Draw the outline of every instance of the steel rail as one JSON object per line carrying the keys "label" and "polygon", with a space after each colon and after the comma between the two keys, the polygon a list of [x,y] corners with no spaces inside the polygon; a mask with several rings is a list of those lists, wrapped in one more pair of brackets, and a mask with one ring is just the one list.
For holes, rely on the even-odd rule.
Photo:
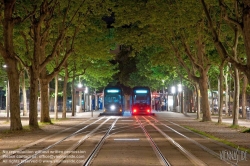
{"label": "steel rail", "polygon": [[168,141],[179,149],[193,164],[197,166],[203,166],[208,165],[202,161],[195,156],[183,147],[168,135],[156,126],[151,121],[144,117],[143,118],[152,126],[165,137]]}
{"label": "steel rail", "polygon": [[[36,141],[21,147],[22,148],[17,149],[12,153],[9,155],[5,155],[5,158],[13,155],[19,152],[23,151],[28,148],[41,142],[43,142],[43,141],[58,135],[73,128],[81,125],[91,120],[92,119],[89,119],[81,123],[65,129],[56,133],[53,134],[40,139]],[[0,161],[4,159],[3,156],[0,156]]]}
{"label": "steel rail", "polygon": [[65,140],[74,136],[83,130],[94,124],[102,119],[103,118],[101,118],[97,120],[78,130],[71,134],[58,141],[43,149],[38,151],[36,151],[36,153],[23,160],[18,164],[15,166],[20,166],[24,164],[28,161],[34,159],[32,158],[36,158],[37,155],[42,153],[42,152],[46,151],[51,148],[64,141]]}
{"label": "steel rail", "polygon": [[71,146],[66,150],[64,151],[63,155],[60,156],[62,157],[56,158],[57,159],[53,161],[52,164],[48,165],[50,166],[54,166],[60,164],[58,163],[62,163],[60,162],[68,156],[65,155],[69,155],[71,151],[76,150],[83,142],[94,134],[98,130],[109,120],[111,119],[109,118],[107,119],[98,126],[95,129],[91,130],[91,132],[84,136],[77,142]]}
{"label": "steel rail", "polygon": [[104,142],[108,136],[110,132],[114,127],[116,123],[119,118],[120,117],[116,118],[116,119],[109,128],[105,134],[95,147],[84,163],[84,164],[82,165],[87,166],[91,163],[92,160],[96,155],[97,154],[104,143]]}
{"label": "steel rail", "polygon": [[169,162],[162,153],[161,151],[153,140],[152,138],[145,128],[142,123],[137,116],[135,117],[140,126],[148,140],[156,155],[160,161],[161,164],[165,166],[171,166],[171,164]]}
{"label": "steel rail", "polygon": [[[214,156],[218,158],[220,158],[220,154],[215,152],[212,150],[201,144],[194,140],[179,132],[165,124],[156,119],[152,117],[149,118],[151,118],[157,122],[158,123],[166,127],[176,133],[193,143],[204,150],[205,151]],[[183,129],[187,131],[191,132],[200,136],[204,138],[208,139],[208,138],[199,134],[195,133],[194,132],[183,127],[175,123],[168,120],[166,120],[166,121]],[[235,163],[231,161],[222,160],[228,164],[236,165],[235,164]],[[216,143],[218,143],[210,139],[209,140],[214,142]]]}

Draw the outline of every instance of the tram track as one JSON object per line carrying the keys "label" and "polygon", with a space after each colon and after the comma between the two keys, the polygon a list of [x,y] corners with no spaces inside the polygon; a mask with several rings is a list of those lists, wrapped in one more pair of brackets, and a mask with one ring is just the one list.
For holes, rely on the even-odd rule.
{"label": "tram track", "polygon": [[90,121],[92,119],[89,119],[81,123],[65,129],[60,131],[48,136],[42,138],[36,141],[21,147],[22,148],[19,148],[15,150],[14,149],[10,155],[0,156],[0,161],[11,156],[16,154],[16,153],[24,151],[29,148],[40,143],[50,139],[59,135],[60,134],[65,133],[67,131],[77,127],[86,123]]}
{"label": "tram track", "polygon": [[83,165],[86,166],[88,166],[91,162],[92,160],[96,155],[100,149],[103,144],[105,140],[108,136],[116,123],[118,119],[117,117],[116,119],[112,124],[105,134],[98,143],[91,153],[88,157]]}
{"label": "tram track", "polygon": [[154,141],[148,132],[143,125],[143,124],[139,119],[138,117],[135,117],[140,126],[144,133],[147,139],[154,151],[157,157],[160,161],[161,164],[167,166],[171,166],[171,165],[167,159],[165,157]]}
{"label": "tram track", "polygon": [[[67,140],[78,135],[83,131],[89,127],[103,119],[104,118],[100,118],[93,122],[72,133],[50,145],[40,150],[37,150],[34,154],[29,156],[28,158],[24,159],[18,164],[15,166],[19,166],[23,165],[29,161],[30,164],[30,160],[36,159],[38,155],[43,155],[47,151],[60,144],[66,140]],[[79,145],[81,143],[94,132],[96,132],[100,127],[101,126],[109,120],[111,118],[108,118],[103,122],[96,128],[90,132],[90,133],[86,135],[78,142],[72,146],[62,152],[71,152],[76,149]],[[63,156],[66,154],[62,155]]]}
{"label": "tram track", "polygon": [[[211,141],[213,145],[212,146],[217,146],[216,150],[217,149],[219,148],[221,149],[220,151],[226,150],[224,149],[227,148],[232,149],[224,144],[219,143],[206,137],[202,136],[179,125],[175,123],[168,120],[164,120],[169,124],[166,124],[161,122],[157,119],[153,117],[149,117],[155,122],[155,125],[158,125],[166,128],[170,130],[177,135],[178,135],[188,141],[190,147],[190,144],[193,144],[194,146],[199,148],[211,155],[215,157],[222,162],[224,162],[224,164],[231,165],[237,165],[237,163],[233,161],[227,160],[221,160],[221,154],[213,150],[209,147],[209,145],[211,146]],[[208,140],[205,142],[210,142],[210,143],[204,143],[204,140]],[[199,137],[203,138],[204,139],[199,139]],[[200,144],[201,140],[203,140],[202,143],[201,142]],[[212,158],[206,157],[210,159]],[[175,126],[170,126],[173,125]],[[196,151],[198,151],[197,149]],[[186,134],[183,134],[184,133]],[[213,148],[214,150],[214,147]]]}
{"label": "tram track", "polygon": [[143,117],[146,121],[149,124],[159,132],[163,136],[174,146],[179,149],[180,152],[190,160],[193,164],[193,165],[198,166],[204,166],[208,164],[206,164],[191,153],[178,143],[172,138],[169,135],[164,132],[154,124],[148,119],[144,117]]}
{"label": "tram track", "polygon": [[109,119],[109,118],[107,119],[90,132],[86,135],[82,137],[82,138],[67,149],[63,152],[66,152],[62,154],[64,155],[60,155],[60,158],[56,158],[56,160],[54,160],[50,166],[54,166],[60,164],[62,161],[63,160],[71,153],[69,152],[75,151],[85,140],[94,135],[94,133],[96,133]]}
{"label": "tram track", "polygon": [[[14,156],[23,155],[19,163],[8,163],[8,165],[25,165],[48,166],[85,165],[101,166],[104,165],[115,166],[119,164],[120,166],[133,165],[141,166],[150,165],[154,166],[165,165],[193,165],[197,166],[212,165],[238,165],[234,162],[229,160],[221,160],[220,151],[226,148],[221,145],[212,143],[210,139],[205,138],[175,123],[168,119],[158,118],[150,116],[134,116],[130,118],[109,116],[96,119],[90,119],[81,123],[52,134],[20,148],[16,150],[14,154],[9,154]],[[34,163],[39,159],[43,161],[40,163]],[[26,155],[24,151],[31,152]],[[8,160],[12,160],[11,156]],[[242,162],[239,164],[247,164]]]}
{"label": "tram track", "polygon": [[[51,135],[43,138],[33,143],[27,145],[12,152],[14,153],[7,155],[1,157],[6,160],[6,158],[12,160],[11,162],[7,162],[9,166],[15,164],[16,166],[25,165],[32,163],[38,165],[39,165],[39,162],[32,162],[32,160],[35,160],[41,157],[38,156],[41,156],[45,154],[50,154],[47,152],[51,149],[52,149],[66,141],[68,141],[74,137],[76,137],[83,134],[84,136],[76,143],[72,145],[72,146],[65,150],[62,151],[65,152],[71,152],[75,150],[81,143],[89,137],[90,137],[95,134],[93,133],[99,132],[100,127],[112,118],[99,118],[93,122],[86,125],[86,126],[82,127],[76,131],[72,131],[70,130],[74,129],[77,125],[78,127],[90,121],[88,120],[82,123],[66,129]],[[59,139],[55,142],[49,145],[47,145],[48,139],[50,143],[52,138],[57,139],[53,137],[57,137],[62,133],[67,135],[62,138]],[[89,129],[88,128],[93,125],[104,119],[107,119],[97,127],[94,129],[90,129],[90,131],[88,131]],[[50,165],[56,165],[58,164],[54,164],[57,160],[58,162],[57,163],[62,160],[63,160],[63,157],[59,158],[57,156],[56,161],[52,161]],[[60,156],[66,156],[70,153],[67,154],[63,153],[65,154],[60,154]],[[48,160],[54,160],[52,159],[56,157],[51,155],[49,156],[53,156]],[[18,157],[19,162],[12,162],[16,160],[17,160]],[[71,135],[70,133],[64,133],[69,131],[71,131]],[[55,152],[60,150],[54,150]],[[28,152],[30,154],[25,154]],[[88,130],[86,131],[87,128]]]}

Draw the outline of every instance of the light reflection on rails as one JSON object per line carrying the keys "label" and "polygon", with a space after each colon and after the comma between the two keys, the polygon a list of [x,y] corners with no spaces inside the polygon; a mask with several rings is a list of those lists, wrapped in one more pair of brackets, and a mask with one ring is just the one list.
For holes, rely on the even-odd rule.
{"label": "light reflection on rails", "polygon": [[[7,158],[12,155],[14,155],[19,152],[26,150],[26,149],[35,145],[49,139],[50,138],[51,138],[60,134],[73,128],[81,125],[91,120],[92,119],[89,119],[81,123],[76,125],[69,128],[67,128],[61,131],[48,136],[43,138],[31,143],[24,146],[20,148],[15,150],[14,153],[9,154],[11,155],[5,155],[5,159],[7,156]],[[3,156],[0,156],[0,161],[4,159]]]}
{"label": "light reflection on rails", "polygon": [[116,123],[118,119],[117,117],[116,119],[112,124],[109,129],[98,143],[89,156],[86,160],[84,164],[82,165],[87,166],[91,163],[92,160],[96,155],[99,151],[105,140],[109,135],[110,131],[114,128],[114,126]]}
{"label": "light reflection on rails", "polygon": [[69,153],[77,149],[86,139],[90,137],[95,133],[96,133],[96,131],[102,127],[106,122],[110,120],[110,118],[107,119],[95,128],[96,129],[91,130],[91,132],[84,136],[77,142],[71,146],[66,150],[64,151],[63,156],[62,154],[60,158],[56,158],[56,160],[55,160],[51,163],[55,163],[50,165],[50,166],[54,166],[60,164],[61,161],[67,157],[67,155],[71,154]]}
{"label": "light reflection on rails", "polygon": [[157,146],[155,142],[154,142],[152,138],[145,128],[142,123],[137,116],[135,117],[140,126],[144,133],[150,143],[150,144],[154,151],[160,161],[162,165],[170,166],[171,165],[168,161],[164,156],[160,150]]}
{"label": "light reflection on rails", "polygon": [[[204,150],[205,151],[216,157],[220,159],[220,155],[212,150],[203,145],[199,143],[193,139],[190,138],[179,132],[167,125],[152,117],[149,118],[153,119],[156,123],[158,123],[166,127],[179,135],[183,137],[189,141],[193,143]],[[169,123],[174,124],[174,125],[186,130],[190,132],[195,133],[175,123],[168,120],[167,120]],[[228,161],[226,160],[222,160],[228,164],[236,165],[235,164],[234,162],[229,160]]]}
{"label": "light reflection on rails", "polygon": [[97,123],[99,121],[103,119],[101,118],[91,123],[84,127],[69,135],[58,141],[53,144],[52,144],[41,150],[37,151],[36,152],[36,153],[23,160],[18,164],[16,165],[19,166],[20,166],[24,164],[28,161],[34,159],[32,158],[36,158],[36,156],[43,153],[43,152],[48,150],[53,147],[69,138],[70,138],[76,135],[93,124]]}
{"label": "light reflection on rails", "polygon": [[197,166],[203,166],[208,165],[206,164],[191,153],[183,147],[173,139],[160,129],[156,126],[149,120],[147,118],[143,117],[146,121],[160,133],[173,145],[177,147],[192,163]]}

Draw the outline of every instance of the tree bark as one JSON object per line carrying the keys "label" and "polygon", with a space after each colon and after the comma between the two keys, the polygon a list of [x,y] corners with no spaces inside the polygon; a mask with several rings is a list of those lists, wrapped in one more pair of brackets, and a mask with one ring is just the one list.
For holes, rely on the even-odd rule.
{"label": "tree bark", "polygon": [[212,111],[212,115],[215,114],[214,105],[215,105],[214,100],[214,94],[212,90],[211,89],[212,101],[212,105],[211,103],[212,108],[210,108]]}
{"label": "tree bark", "polygon": [[208,79],[207,74],[205,71],[200,74],[202,74],[199,79],[199,84],[202,100],[203,101],[201,107],[202,105],[201,109],[202,107],[203,116],[202,121],[211,121],[211,115],[209,107],[208,92]]}
{"label": "tree bark", "polygon": [[69,74],[68,72],[68,68],[67,61],[64,66],[65,68],[65,74],[63,86],[63,105],[62,118],[66,118],[67,106],[67,86]]}
{"label": "tree bark", "polygon": [[201,96],[200,91],[199,84],[195,83],[196,95],[195,99],[196,97],[196,99],[194,103],[195,103],[197,112],[197,119],[200,119],[201,117],[200,113],[201,111],[200,110],[201,106],[200,108],[201,104]]}
{"label": "tree bark", "polygon": [[19,93],[20,95],[19,86],[19,73],[17,68],[17,64],[16,60],[12,59],[11,61],[7,60],[6,62],[8,66],[7,72],[8,74],[9,84],[10,102],[11,100],[10,109],[10,130],[22,130],[22,125],[20,115],[20,100]]}
{"label": "tree bark", "polygon": [[23,100],[23,116],[26,116],[27,114],[27,97],[26,92],[25,77],[25,72],[24,70],[21,74],[22,79],[21,80],[22,84],[21,88],[22,86]]}
{"label": "tree bark", "polygon": [[2,20],[3,28],[2,33],[3,31],[3,41],[0,42],[0,54],[3,58],[7,66],[7,72],[9,84],[10,102],[11,100],[10,109],[10,130],[22,130],[22,125],[20,116],[20,112],[19,83],[19,71],[17,65],[18,65],[18,61],[15,57],[14,47],[13,40],[13,31],[15,23],[17,20],[13,17],[13,13],[15,10],[15,5],[16,1],[14,0],[11,0],[7,1],[3,1],[4,5],[4,12],[3,16],[4,16]]}
{"label": "tree bark", "polygon": [[247,60],[247,64],[248,70],[242,71],[245,72],[247,75],[248,80],[250,80],[250,69],[249,71],[250,63],[250,4],[249,0],[243,0],[243,5],[244,3],[242,10],[243,15],[242,22],[243,22],[242,31],[244,41],[245,51],[246,49]]}
{"label": "tree bark", "polygon": [[74,96],[76,96],[75,85],[74,87],[75,81],[75,69],[73,72],[73,78],[71,87],[72,93],[72,116],[75,116],[75,112],[76,100],[75,102],[76,97]]}
{"label": "tree bark", "polygon": [[241,102],[242,110],[242,118],[244,118],[245,120],[246,116],[246,96],[247,96],[246,92],[247,88],[248,80],[245,74],[243,78],[242,91],[242,104]]}
{"label": "tree bark", "polygon": [[29,69],[31,70],[29,70],[30,76],[30,103],[29,107],[30,105],[29,112],[29,126],[36,128],[40,127],[38,126],[38,122],[37,115],[38,117],[37,110],[38,94],[39,85],[38,76],[38,72],[36,72],[36,70]]}
{"label": "tree bark", "polygon": [[[66,118],[67,106],[67,88],[68,74],[65,74],[63,88],[63,105],[62,118]],[[65,71],[66,73],[66,68]]]}
{"label": "tree bark", "polygon": [[40,77],[41,93],[40,91],[41,95],[41,117],[40,121],[42,122],[46,122],[51,123],[51,119],[49,113],[49,83],[45,77],[46,77],[46,72],[45,70],[41,72]]}
{"label": "tree bark", "polygon": [[221,124],[222,123],[222,119],[223,103],[223,93],[224,87],[223,82],[224,84],[224,80],[223,77],[224,79],[224,74],[223,69],[224,65],[222,63],[219,68],[220,72],[219,79],[219,111],[218,124]]}
{"label": "tree bark", "polygon": [[227,72],[225,73],[224,78],[225,82],[224,80],[225,84],[225,115],[228,116],[228,112],[230,104],[229,101],[229,94],[228,79],[228,65],[226,68]]}
{"label": "tree bark", "polygon": [[239,109],[239,97],[240,91],[239,76],[239,72],[237,68],[235,66],[234,68],[234,100],[233,104],[234,102],[233,107],[233,125],[238,125]]}
{"label": "tree bark", "polygon": [[57,102],[58,96],[58,75],[56,75],[55,80],[55,90],[54,105],[54,119],[57,120],[58,118],[58,110],[57,105],[58,107],[58,100]]}

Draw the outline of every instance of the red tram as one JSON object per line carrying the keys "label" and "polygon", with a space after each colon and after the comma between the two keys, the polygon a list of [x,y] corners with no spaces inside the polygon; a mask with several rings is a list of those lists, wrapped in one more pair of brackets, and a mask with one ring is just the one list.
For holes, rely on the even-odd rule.
{"label": "red tram", "polygon": [[130,110],[132,115],[143,114],[145,114],[150,115],[152,110],[151,109],[151,92],[149,87],[134,87],[132,90],[132,92],[130,102],[130,106],[131,110]]}

